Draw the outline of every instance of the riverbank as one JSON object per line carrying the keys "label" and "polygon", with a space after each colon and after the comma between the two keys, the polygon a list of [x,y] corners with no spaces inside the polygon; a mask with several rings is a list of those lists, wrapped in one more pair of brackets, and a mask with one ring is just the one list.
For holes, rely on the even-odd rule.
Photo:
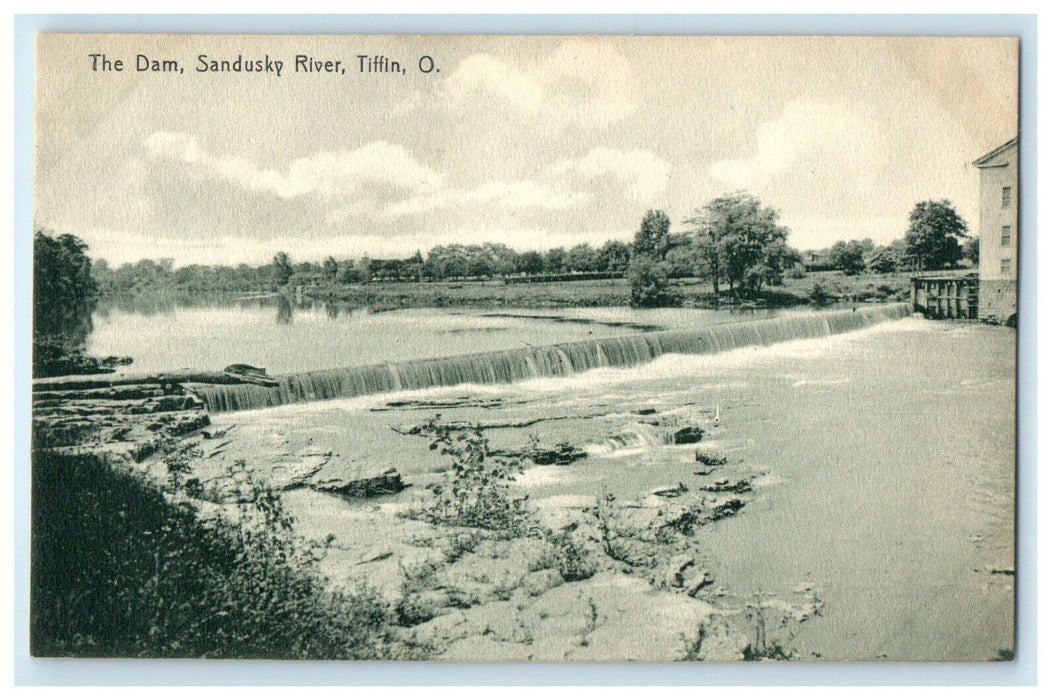
{"label": "riverbank", "polygon": [[[573,280],[524,284],[504,284],[502,280],[451,282],[375,282],[368,284],[305,287],[302,294],[313,299],[376,309],[448,307],[550,309],[563,308],[629,306],[631,288],[627,278],[606,280]],[[840,272],[814,272],[797,279],[786,279],[783,285],[764,288],[759,298],[741,302],[732,300],[723,289],[720,300],[709,283],[698,280],[680,280],[673,283],[684,294],[684,306],[702,308],[742,304],[761,308],[776,308],[843,303],[880,303],[909,300],[910,273],[864,274],[850,277]]]}

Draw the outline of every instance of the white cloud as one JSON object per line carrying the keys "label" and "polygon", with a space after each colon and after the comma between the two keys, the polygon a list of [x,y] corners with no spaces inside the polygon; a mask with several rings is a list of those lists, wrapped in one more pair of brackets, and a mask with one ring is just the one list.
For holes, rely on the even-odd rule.
{"label": "white cloud", "polygon": [[392,205],[386,209],[386,213],[395,216],[421,213],[441,208],[471,204],[482,204],[510,210],[529,209],[557,210],[568,208],[586,197],[581,193],[565,193],[532,181],[522,181],[505,183],[492,181],[473,189],[459,190],[448,190],[410,198]]}
{"label": "white cloud", "polygon": [[524,112],[550,121],[598,126],[614,123],[629,115],[635,109],[636,100],[632,90],[635,75],[627,58],[618,52],[610,42],[586,38],[573,38],[565,41],[552,53],[523,68],[488,54],[475,54],[462,61],[453,74],[446,80],[445,87],[454,104],[465,104],[484,95],[500,97]]}
{"label": "white cloud", "polygon": [[352,151],[322,152],[291,162],[285,172],[259,168],[248,160],[234,156],[213,154],[203,149],[195,137],[185,133],[157,132],[143,140],[148,158],[155,161],[183,163],[199,167],[211,176],[219,178],[243,190],[271,193],[285,200],[310,194],[332,197],[355,192],[370,184],[381,184],[407,190],[433,189],[440,186],[444,179],[442,175],[416,161],[403,147],[382,141],[373,142]]}
{"label": "white cloud", "polygon": [[869,124],[844,105],[803,98],[790,101],[775,121],[765,123],[757,129],[756,151],[749,158],[719,160],[710,169],[710,177],[728,185],[738,187],[753,187],[765,184],[797,165],[826,168],[835,166],[835,154],[844,161],[848,159],[862,166],[875,165],[877,160],[874,145],[878,141]]}
{"label": "white cloud", "polygon": [[447,87],[456,98],[464,98],[480,92],[492,93],[503,97],[522,109],[529,111],[535,111],[542,107],[544,88],[537,78],[518,69],[488,54],[475,54],[463,60],[446,82]]}
{"label": "white cloud", "polygon": [[667,189],[670,168],[666,162],[652,153],[642,150],[623,151],[600,147],[594,149],[581,158],[560,160],[545,168],[541,181],[527,180],[508,182],[490,181],[473,188],[451,188],[413,196],[388,206],[384,212],[391,216],[418,214],[444,208],[471,205],[478,205],[511,211],[529,210],[555,211],[569,209],[594,197],[587,190],[599,190],[598,184],[617,185],[617,195],[641,203]]}
{"label": "white cloud", "polygon": [[638,201],[644,201],[664,191],[668,187],[669,169],[667,162],[649,151],[641,150],[622,151],[598,146],[580,159],[559,161],[549,168],[549,172],[557,176],[573,174],[590,179],[608,177],[614,178],[626,191],[628,196]]}

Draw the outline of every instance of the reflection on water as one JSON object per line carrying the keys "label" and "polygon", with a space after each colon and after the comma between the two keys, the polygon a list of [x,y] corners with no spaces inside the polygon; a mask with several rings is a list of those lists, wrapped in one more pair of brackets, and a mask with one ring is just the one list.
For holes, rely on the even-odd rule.
{"label": "reflection on water", "polygon": [[280,325],[291,325],[294,321],[294,315],[292,305],[287,297],[282,295],[275,296],[276,306],[276,323]]}
{"label": "reflection on water", "polygon": [[88,323],[88,352],[97,355],[123,355],[135,358],[131,371],[153,372],[183,368],[218,369],[234,363],[252,364],[278,374],[510,349],[633,334],[651,329],[685,329],[769,317],[806,314],[807,310],[723,311],[699,309],[632,309],[625,307],[561,309],[526,309],[424,308],[381,311],[334,302],[271,294],[196,294],[173,292],[102,299]]}

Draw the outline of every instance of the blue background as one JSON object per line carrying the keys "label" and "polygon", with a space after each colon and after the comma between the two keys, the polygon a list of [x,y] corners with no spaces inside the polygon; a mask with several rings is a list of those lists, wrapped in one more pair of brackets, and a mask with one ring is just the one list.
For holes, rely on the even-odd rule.
{"label": "blue background", "polygon": [[[15,682],[19,685],[423,685],[559,684],[564,685],[793,685],[1023,685],[1037,683],[1037,23],[1035,15],[531,15],[211,15],[19,15],[15,17],[15,181],[14,204],[15,319],[14,620]],[[932,663],[660,664],[519,664],[509,663],[192,661],[30,659],[28,652],[30,486],[29,471],[31,286],[33,214],[34,77],[35,35],[41,32],[337,34],[440,34],[463,33],[520,34],[802,34],[1018,36],[1021,40],[1020,193],[1020,307],[1019,311],[1017,588],[1016,661],[1009,663],[936,664]]]}

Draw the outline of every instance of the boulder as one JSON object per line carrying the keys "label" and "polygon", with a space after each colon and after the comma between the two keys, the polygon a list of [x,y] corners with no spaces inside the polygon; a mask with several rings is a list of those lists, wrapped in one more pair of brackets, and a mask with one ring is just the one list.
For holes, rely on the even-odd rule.
{"label": "boulder", "polygon": [[567,443],[559,443],[551,447],[545,448],[539,448],[532,452],[530,458],[534,464],[541,465],[567,465],[584,458],[588,456],[586,451]]}
{"label": "boulder", "polygon": [[361,498],[394,494],[403,490],[406,486],[401,476],[396,470],[391,468],[377,475],[363,478],[333,478],[314,482],[309,485],[317,491]]}
{"label": "boulder", "polygon": [[658,488],[652,491],[653,495],[654,495],[666,498],[674,498],[688,492],[688,487],[682,482],[674,486],[669,486]]}
{"label": "boulder", "polygon": [[696,426],[690,426],[679,429],[673,435],[674,444],[680,445],[697,443],[702,439],[704,432],[702,429]]}
{"label": "boulder", "polygon": [[738,498],[734,498],[713,507],[708,515],[707,519],[713,521],[719,520],[734,515],[740,511],[747,503]]}
{"label": "boulder", "polygon": [[712,492],[725,492],[739,494],[749,493],[752,489],[752,484],[751,479],[747,478],[739,479],[733,482],[729,479],[725,478],[701,488],[703,491]]}
{"label": "boulder", "polygon": [[694,558],[686,554],[677,554],[670,559],[666,570],[665,579],[665,584],[667,587],[679,589],[686,587],[686,578],[693,569],[695,562]]}
{"label": "boulder", "polygon": [[695,457],[696,461],[709,466],[722,465],[727,463],[727,454],[715,448],[700,448],[696,450]]}

